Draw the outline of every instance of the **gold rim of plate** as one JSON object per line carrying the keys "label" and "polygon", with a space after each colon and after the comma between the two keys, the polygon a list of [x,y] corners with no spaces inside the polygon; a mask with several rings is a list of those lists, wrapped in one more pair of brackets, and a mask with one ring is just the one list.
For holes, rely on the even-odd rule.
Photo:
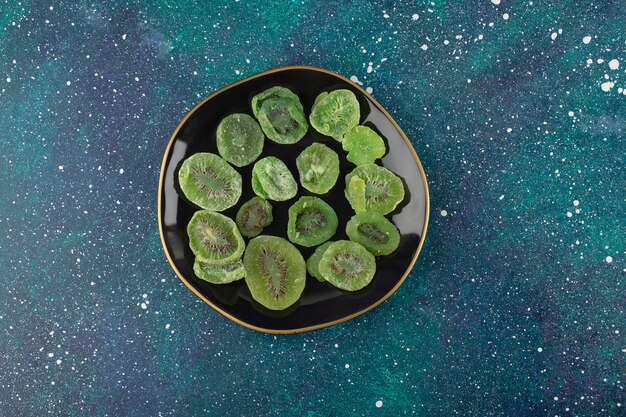
{"label": "gold rim of plate", "polygon": [[[167,260],[178,277],[194,294],[215,310],[227,318],[247,328],[257,331],[270,334],[292,334],[310,331],[332,326],[352,319],[371,310],[379,305],[392,295],[403,283],[411,271],[420,253],[426,238],[430,211],[430,201],[428,184],[425,172],[417,154],[412,144],[398,124],[382,105],[361,87],[347,78],[330,70],[312,66],[300,65],[279,67],[259,73],[238,81],[216,91],[196,105],[180,122],[167,143],[160,169],[158,193],[158,222],[160,238]],[[425,219],[424,228],[416,251],[409,265],[401,278],[393,288],[379,300],[367,307],[357,312],[336,320],[307,327],[291,329],[269,329],[255,326],[240,320],[219,308],[192,286],[175,265],[168,251],[163,232],[162,217],[162,197],[166,162],[171,147],[179,131],[189,118],[205,103],[219,94],[242,83],[259,77],[277,72],[295,69],[301,69],[317,71],[334,76],[350,84],[364,95],[390,120],[410,149],[420,172],[425,188],[426,199],[425,204]]]}

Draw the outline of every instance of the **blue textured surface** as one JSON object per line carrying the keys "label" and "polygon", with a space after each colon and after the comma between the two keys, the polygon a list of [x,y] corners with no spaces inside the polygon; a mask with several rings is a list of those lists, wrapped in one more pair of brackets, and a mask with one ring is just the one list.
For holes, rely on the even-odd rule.
{"label": "blue textured surface", "polygon": [[[125,6],[94,2],[7,1],[0,12],[0,252],[0,416],[83,415],[225,415],[248,416],[270,415],[567,416],[625,415],[626,313],[626,202],[626,95],[626,13],[623,1],[568,2],[483,0],[468,2],[428,2],[316,3],[228,1],[202,5],[187,1]],[[273,67],[301,63],[325,67],[361,82],[393,115],[413,142],[429,176],[432,206],[428,238],[415,268],[399,292],[370,313],[338,326],[306,334],[276,337],[250,331],[225,319],[188,291],[173,273],[162,252],[156,222],[156,194],[160,162],[168,138],[184,114],[209,93],[242,78]]]}

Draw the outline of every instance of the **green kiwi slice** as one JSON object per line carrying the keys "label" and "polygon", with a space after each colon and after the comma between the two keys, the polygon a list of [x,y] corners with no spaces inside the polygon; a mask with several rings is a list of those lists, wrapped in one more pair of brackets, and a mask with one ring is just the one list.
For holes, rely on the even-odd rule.
{"label": "green kiwi slice", "polygon": [[383,139],[373,130],[366,126],[356,126],[344,135],[342,146],[344,150],[348,152],[347,160],[358,166],[358,165],[369,164],[373,163],[384,155],[386,151],[385,145]]}
{"label": "green kiwi slice", "polygon": [[252,186],[255,193],[259,196],[270,200],[279,201],[285,201],[291,199],[296,195],[298,188],[297,184],[293,176],[287,167],[282,161],[275,157],[270,156],[257,161],[254,166],[252,172]]}
{"label": "green kiwi slice", "polygon": [[194,213],[187,227],[187,231],[189,238],[189,245],[198,260],[211,265],[226,265],[240,258],[244,250],[245,244],[242,237],[233,220],[217,212],[205,210],[201,210]]}
{"label": "green kiwi slice", "polygon": [[346,226],[346,232],[351,241],[357,242],[362,245],[375,256],[388,255],[395,251],[399,245],[400,239],[400,233],[395,225],[382,215],[374,212],[362,212],[355,215],[349,220]]}
{"label": "green kiwi slice", "polygon": [[338,224],[338,218],[333,208],[321,199],[316,197],[304,196],[297,200],[288,210],[288,225],[287,232],[289,240],[294,243],[307,247],[316,246],[330,239],[336,232]]}
{"label": "green kiwi slice", "polygon": [[271,224],[273,220],[271,204],[265,199],[261,197],[256,196],[243,204],[238,211],[236,215],[236,223],[239,230],[242,235],[248,237],[254,237],[260,234],[263,230],[263,229]]}
{"label": "green kiwi slice", "polygon": [[336,287],[348,291],[355,291],[363,288],[371,282],[376,272],[376,264],[374,256],[365,248],[358,243],[344,240],[340,240],[332,243],[323,253],[318,268],[321,275],[324,279]]}
{"label": "green kiwi slice", "polygon": [[196,258],[194,263],[193,270],[197,277],[210,283],[217,284],[224,284],[236,281],[245,277],[246,272],[241,259],[235,261],[224,265],[213,265],[200,261]]}
{"label": "green kiwi slice", "polygon": [[297,104],[289,98],[281,97],[277,97],[264,100],[258,112],[257,118],[263,131],[271,141],[281,144],[292,144],[302,140],[308,129],[308,123],[303,112]]}
{"label": "green kiwi slice", "polygon": [[318,194],[325,194],[336,184],[339,174],[339,158],[336,152],[324,144],[318,143],[313,144],[304,149],[296,159],[296,163],[299,174],[300,182],[303,187],[311,192]]}
{"label": "green kiwi slice", "polygon": [[253,299],[270,310],[282,310],[294,304],[300,297],[304,289],[306,280],[306,267],[304,259],[296,247],[283,238],[273,236],[261,235],[250,240],[244,255],[243,261],[246,271],[245,279]]}
{"label": "green kiwi slice", "polygon": [[316,248],[313,254],[307,259],[306,264],[308,273],[322,283],[326,281],[319,272],[319,263],[325,250],[334,242],[329,242],[324,243]]}
{"label": "green kiwi slice", "polygon": [[196,153],[188,158],[182,163],[178,175],[179,185],[185,197],[191,202],[204,209],[216,211],[222,211],[235,205],[241,196],[242,188],[242,179],[240,174],[231,166],[219,156],[211,153]]}
{"label": "green kiwi slice", "polygon": [[396,207],[404,198],[405,193],[403,184],[401,179],[386,168],[373,164],[365,164],[357,167],[350,173],[346,177],[346,197],[356,213],[362,211],[362,196],[360,188],[352,185],[359,182],[353,178],[359,178],[363,180],[365,184],[365,190],[364,194],[365,204],[365,211],[372,211],[383,215],[393,211]]}
{"label": "green kiwi slice", "polygon": [[246,166],[255,161],[261,154],[264,142],[264,135],[258,123],[249,115],[241,113],[236,113],[225,117],[218,125],[216,133],[216,142],[219,153],[224,160],[238,167]]}
{"label": "green kiwi slice", "polygon": [[301,113],[304,113],[304,110],[298,96],[289,89],[284,87],[279,86],[275,86],[265,90],[262,92],[255,95],[252,99],[251,105],[254,116],[258,119],[259,113],[262,105],[265,100],[272,98],[276,98],[280,97],[289,99],[294,103]]}
{"label": "green kiwi slice", "polygon": [[326,94],[322,93],[318,96],[312,109],[309,119],[312,127],[323,135],[330,136],[341,142],[344,135],[355,126],[359,124],[360,116],[360,108],[359,103],[354,93],[349,90],[343,89],[339,89]]}

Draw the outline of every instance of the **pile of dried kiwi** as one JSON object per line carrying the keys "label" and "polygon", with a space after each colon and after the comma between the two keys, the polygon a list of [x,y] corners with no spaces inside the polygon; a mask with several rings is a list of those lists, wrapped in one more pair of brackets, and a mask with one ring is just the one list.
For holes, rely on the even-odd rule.
{"label": "pile of dried kiwi", "polygon": [[[376,132],[365,126],[359,126],[360,110],[356,96],[350,90],[342,89],[321,93],[316,99],[307,122],[299,97],[287,88],[276,86],[268,89],[253,97],[251,104],[255,118],[243,113],[229,114],[217,126],[216,137],[219,156],[211,153],[196,153],[182,163],[178,177],[180,189],[188,200],[203,209],[195,212],[187,227],[190,247],[195,256],[194,271],[197,277],[214,284],[224,284],[244,278],[252,296],[257,302],[271,310],[282,310],[292,305],[300,298],[305,286],[307,272],[320,281],[325,281],[343,290],[356,291],[368,285],[374,277],[376,269],[375,256],[389,255],[397,249],[400,241],[399,230],[384,216],[394,210],[404,198],[404,187],[401,179],[389,170],[374,163],[386,152],[384,141]],[[339,220],[332,207],[320,197],[302,196],[288,210],[287,234],[289,239],[261,234],[273,221],[271,201],[286,201],[296,197],[299,185],[284,162],[271,155],[260,160],[265,138],[286,146],[301,141],[309,127],[309,123],[315,130],[342,143],[347,160],[357,166],[345,177],[345,196],[356,214],[347,223],[346,232],[350,240],[328,241],[335,235]],[[301,186],[313,194],[324,195],[334,187],[340,174],[338,153],[325,145],[316,141],[301,152],[295,159]],[[235,167],[243,167],[253,163],[251,183],[256,196],[243,204],[233,220],[219,212],[235,206],[242,193],[242,177]],[[294,244],[316,249],[306,262]],[[246,247],[244,236],[250,239]]]}

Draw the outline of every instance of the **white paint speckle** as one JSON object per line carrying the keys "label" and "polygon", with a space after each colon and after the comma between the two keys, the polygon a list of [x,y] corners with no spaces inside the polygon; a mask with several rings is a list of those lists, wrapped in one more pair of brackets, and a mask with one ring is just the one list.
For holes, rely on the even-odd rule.
{"label": "white paint speckle", "polygon": [[349,369],[350,367],[350,365],[349,364],[345,364],[344,368],[345,366],[345,369]]}
{"label": "white paint speckle", "polygon": [[601,89],[605,92],[609,92],[614,86],[614,82],[610,81],[608,81],[601,84]]}
{"label": "white paint speckle", "polygon": [[63,171],[64,170],[64,166],[63,165],[59,165],[58,168],[59,170]]}
{"label": "white paint speckle", "polygon": [[67,80],[69,81],[66,81],[66,85],[69,86],[71,85],[71,81]]}
{"label": "white paint speckle", "polygon": [[583,37],[583,40],[582,40],[584,44],[588,44],[590,43],[592,38],[590,37],[592,36],[587,36]]}
{"label": "white paint speckle", "polygon": [[503,195],[502,194],[499,198],[499,200],[503,200],[505,196]]}
{"label": "white paint speckle", "polygon": [[507,128],[507,132],[510,133],[512,132],[512,128]]}
{"label": "white paint speckle", "polygon": [[375,404],[375,405],[377,408],[381,408],[383,406],[383,402],[380,400],[378,400]]}
{"label": "white paint speckle", "polygon": [[412,20],[415,21],[419,19],[419,15],[416,13],[412,15]]}
{"label": "white paint speckle", "polygon": [[579,200],[575,200],[574,199],[573,204],[575,207],[579,206],[580,203]]}
{"label": "white paint speckle", "polygon": [[542,347],[538,347],[537,350],[537,351],[541,353],[543,351]]}
{"label": "white paint speckle", "polygon": [[569,111],[568,114],[568,116],[573,117],[575,113],[573,111]]}
{"label": "white paint speckle", "polygon": [[134,77],[135,81],[139,81],[139,77],[135,77],[135,79]]}
{"label": "white paint speckle", "polygon": [[170,323],[166,324],[165,329],[168,329],[172,326],[169,324]]}
{"label": "white paint speckle", "polygon": [[445,210],[441,210],[440,214],[442,217],[446,217],[448,214],[449,213]]}
{"label": "white paint speckle", "polygon": [[616,59],[612,59],[608,64],[610,69],[615,70],[619,69],[619,61]]}
{"label": "white paint speckle", "polygon": [[127,34],[123,34],[122,37],[123,40],[125,40],[127,36]]}
{"label": "white paint speckle", "polygon": [[373,88],[368,86],[366,89],[366,91],[369,95],[370,94],[373,92]]}
{"label": "white paint speckle", "polygon": [[147,304],[145,303],[141,303],[141,305],[140,305],[142,309],[147,309]]}
{"label": "white paint speckle", "polygon": [[420,47],[420,48],[425,51],[428,49],[428,45],[424,44]]}
{"label": "white paint speckle", "polygon": [[613,262],[613,258],[611,256],[607,256],[605,260],[606,260],[606,262],[610,264],[611,263]]}
{"label": "white paint speckle", "polygon": [[557,32],[553,32],[551,35],[551,39],[554,40],[556,39],[558,35]]}
{"label": "white paint speckle", "polygon": [[122,168],[119,169],[119,174],[123,174],[124,173],[124,169]]}
{"label": "white paint speckle", "polygon": [[508,13],[504,13],[502,17],[503,17],[504,20],[508,20],[510,16],[509,15]]}
{"label": "white paint speckle", "polygon": [[491,0],[491,1],[494,5],[498,5],[502,2],[499,0]]}
{"label": "white paint speckle", "polygon": [[11,78],[9,77],[7,77],[6,80],[7,83],[10,83],[11,82]]}
{"label": "white paint speckle", "polygon": [[371,73],[373,70],[372,64],[370,63],[367,68],[366,71],[367,73]]}
{"label": "white paint speckle", "polygon": [[573,215],[573,213],[568,211],[567,213],[567,217],[572,217]]}

